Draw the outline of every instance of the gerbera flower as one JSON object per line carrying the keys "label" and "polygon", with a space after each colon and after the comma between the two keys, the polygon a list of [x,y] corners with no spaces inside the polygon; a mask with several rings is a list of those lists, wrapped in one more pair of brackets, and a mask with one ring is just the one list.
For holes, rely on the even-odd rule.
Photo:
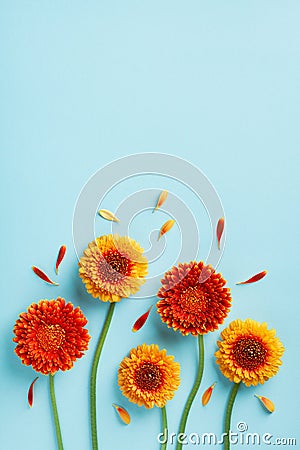
{"label": "gerbera flower", "polygon": [[145,277],[147,274],[148,264],[147,260],[143,255],[143,250],[137,242],[129,237],[109,234],[101,236],[89,244],[79,262],[79,274],[86,286],[87,291],[94,297],[98,298],[104,302],[110,303],[106,318],[97,344],[95,354],[93,359],[90,380],[90,410],[91,426],[92,446],[93,450],[98,450],[97,422],[96,381],[99,362],[103,347],[113,315],[115,305],[123,297],[128,297],[137,292],[145,281]]}
{"label": "gerbera flower", "polygon": [[85,350],[87,350],[90,337],[86,328],[87,320],[79,308],[75,308],[71,303],[67,303],[60,297],[55,300],[41,300],[37,303],[32,303],[26,312],[21,313],[14,327],[14,332],[15,336],[12,340],[17,343],[15,351],[25,365],[31,365],[34,370],[41,373],[49,376],[50,395],[58,449],[63,450],[63,444],[61,431],[57,408],[54,384],[54,374],[59,370],[65,371],[72,368],[75,360],[82,357]]}
{"label": "gerbera flower", "polygon": [[129,237],[109,234],[98,238],[89,244],[79,262],[79,274],[86,286],[87,291],[94,297],[98,298],[105,302],[119,302],[122,297],[127,297],[137,292],[145,281],[148,265],[147,260],[143,255],[143,250],[137,242]]}
{"label": "gerbera flower", "polygon": [[118,373],[118,382],[123,395],[127,397],[131,402],[135,403],[139,406],[144,406],[149,409],[155,406],[161,408],[162,418],[162,431],[159,435],[159,442],[162,444],[161,449],[166,449],[168,434],[166,406],[167,401],[172,399],[176,390],[178,389],[180,382],[180,364],[174,361],[174,357],[167,354],[165,349],[160,350],[158,346],[153,344],[149,345],[143,344],[136,348],[132,348],[128,357],[125,357],[121,362]]}
{"label": "gerbera flower", "polygon": [[243,382],[246,386],[262,384],[277,373],[281,364],[281,357],[284,351],[284,347],[278,337],[275,336],[275,330],[269,330],[266,323],[260,323],[250,319],[243,321],[239,319],[230,323],[228,327],[223,330],[221,334],[222,340],[217,342],[219,349],[215,354],[217,363],[225,376],[235,383]]}
{"label": "gerbera flower", "polygon": [[281,364],[281,357],[284,352],[284,348],[274,329],[269,330],[266,323],[260,323],[250,319],[243,321],[239,319],[230,323],[228,327],[223,330],[221,334],[222,340],[217,342],[219,349],[215,354],[217,363],[221,371],[233,384],[231,392],[229,397],[225,416],[224,433],[224,450],[230,450],[230,442],[231,416],[234,403],[239,387],[243,383],[247,386],[262,384],[277,373]]}
{"label": "gerbera flower", "polygon": [[33,303],[29,306],[28,311],[20,314],[20,318],[16,322],[14,329],[15,338],[12,340],[17,343],[15,351],[25,365],[32,365],[33,369],[46,375],[50,374],[54,374],[59,370],[65,371],[72,368],[75,360],[82,357],[85,350],[87,350],[90,337],[87,330],[83,327],[87,324],[87,320],[81,311],[78,307],[74,309],[72,303],[67,303],[61,297],[54,300],[42,300],[37,303]]}
{"label": "gerbera flower", "polygon": [[152,408],[155,406],[162,408],[167,402],[173,398],[174,392],[178,389],[180,382],[180,364],[174,361],[174,357],[166,354],[166,350],[160,350],[158,346],[153,344],[149,345],[144,344],[135,348],[131,349],[129,357],[125,357],[121,363],[118,373],[118,382],[123,395],[127,397],[130,401],[146,408]]}
{"label": "gerbera flower", "polygon": [[[192,389],[186,402],[182,415],[179,427],[178,436],[184,434],[187,421],[190,409],[201,384],[204,366],[204,344],[203,335],[218,328],[228,314],[231,304],[231,299],[230,290],[225,287],[226,282],[220,273],[218,275],[210,265],[205,266],[203,262],[199,262],[191,261],[190,263],[180,264],[167,272],[162,280],[162,286],[157,295],[160,299],[157,304],[157,310],[161,317],[162,321],[166,323],[169,328],[173,328],[176,332],[178,330],[184,335],[191,334],[198,337],[199,360],[196,378]],[[183,445],[181,441],[177,442],[176,450],[181,450]]]}
{"label": "gerbera flower", "polygon": [[228,314],[231,303],[230,289],[223,287],[226,283],[221,274],[217,274],[211,266],[205,266],[203,262],[193,262],[181,264],[167,272],[162,280],[162,286],[157,295],[161,300],[157,304],[157,308],[158,312],[161,316],[162,321],[175,330],[179,330],[184,336],[190,333],[195,336],[216,330]]}

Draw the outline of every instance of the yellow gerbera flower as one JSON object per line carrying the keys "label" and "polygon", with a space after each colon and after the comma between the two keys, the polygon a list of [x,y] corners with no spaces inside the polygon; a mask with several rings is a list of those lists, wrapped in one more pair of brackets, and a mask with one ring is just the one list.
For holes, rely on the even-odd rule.
{"label": "yellow gerbera flower", "polygon": [[119,302],[122,297],[127,297],[137,292],[145,281],[148,265],[147,259],[143,255],[143,250],[137,242],[129,237],[109,234],[100,237],[88,244],[88,247],[85,251],[79,262],[79,274],[86,286],[87,291],[94,297],[99,298],[105,302]]}
{"label": "yellow gerbera flower", "polygon": [[225,329],[221,333],[222,340],[217,342],[219,349],[215,354],[217,361],[223,374],[232,381],[236,383],[243,382],[246,386],[262,384],[277,373],[281,364],[281,357],[284,352],[284,348],[280,340],[275,336],[277,332],[273,329],[269,330],[266,323],[260,323],[250,319],[243,321],[239,319],[234,321]]}
{"label": "yellow gerbera flower", "polygon": [[174,361],[174,357],[166,354],[166,350],[160,350],[158,346],[153,344],[149,345],[144,344],[135,348],[131,349],[129,357],[125,357],[120,365],[118,373],[118,382],[122,392],[130,401],[146,408],[152,408],[155,406],[164,407],[168,400],[172,399],[176,390],[178,389],[180,382],[180,364]]}

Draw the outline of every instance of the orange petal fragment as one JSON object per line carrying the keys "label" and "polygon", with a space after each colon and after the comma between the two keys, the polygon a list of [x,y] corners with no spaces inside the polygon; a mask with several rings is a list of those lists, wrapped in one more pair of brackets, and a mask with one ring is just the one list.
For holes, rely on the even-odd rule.
{"label": "orange petal fragment", "polygon": [[147,320],[149,315],[152,308],[152,304],[149,309],[136,320],[132,328],[132,332],[136,332],[141,329]]}
{"label": "orange petal fragment", "polygon": [[273,402],[269,399],[265,397],[255,394],[255,398],[256,396],[261,402],[268,412],[273,413],[275,410],[275,406]]}
{"label": "orange petal fragment", "polygon": [[167,221],[162,225],[162,226],[159,233],[158,240],[166,233],[172,228],[175,222],[175,220],[171,219]]}
{"label": "orange petal fragment", "polygon": [[66,246],[64,245],[62,245],[59,250],[58,254],[55,269],[57,275],[58,273],[58,269],[65,255],[66,251]]}
{"label": "orange petal fragment", "polygon": [[216,385],[216,382],[215,382],[205,391],[202,397],[202,405],[205,406],[206,406],[209,401],[211,397],[212,393],[213,390]]}
{"label": "orange petal fragment", "polygon": [[220,243],[224,229],[224,226],[225,222],[224,217],[221,217],[218,222],[217,225],[216,233],[217,237],[218,244],[218,248],[220,251]]}
{"label": "orange petal fragment", "polygon": [[33,391],[34,385],[37,380],[40,377],[36,377],[32,382],[29,388],[28,393],[28,403],[31,408],[33,405]]}
{"label": "orange petal fragment", "polygon": [[44,281],[48,283],[53,285],[58,286],[59,284],[52,281],[42,270],[35,266],[32,266],[32,269],[35,274]]}
{"label": "orange petal fragment", "polygon": [[116,222],[120,222],[120,221],[111,211],[104,209],[102,209],[98,212],[100,216],[107,220]]}
{"label": "orange petal fragment", "polygon": [[236,283],[237,285],[253,283],[254,282],[256,282],[265,277],[267,273],[267,271],[263,271],[255,275],[247,280],[242,282],[238,282]]}
{"label": "orange petal fragment", "polygon": [[118,405],[114,404],[111,405],[114,407],[122,421],[127,425],[130,423],[131,419],[129,413],[122,407]]}
{"label": "orange petal fragment", "polygon": [[157,202],[156,206],[152,212],[153,213],[161,207],[165,202],[168,196],[168,192],[167,190],[163,190],[160,195]]}

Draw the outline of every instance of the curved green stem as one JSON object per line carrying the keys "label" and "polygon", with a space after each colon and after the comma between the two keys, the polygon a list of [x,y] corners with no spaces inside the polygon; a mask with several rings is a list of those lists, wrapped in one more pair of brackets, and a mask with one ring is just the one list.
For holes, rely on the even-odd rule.
{"label": "curved green stem", "polygon": [[97,372],[99,361],[105,340],[111,321],[114,312],[115,302],[111,303],[100,335],[97,345],[92,365],[90,380],[90,417],[91,425],[92,447],[93,450],[98,450],[97,424],[96,398],[96,386]]}
{"label": "curved green stem", "polygon": [[54,424],[55,424],[55,428],[57,441],[57,445],[59,450],[63,450],[63,445],[61,431],[58,413],[56,401],[55,391],[54,384],[54,375],[49,374],[49,379],[50,393],[52,409]]}
{"label": "curved green stem", "polygon": [[225,417],[224,434],[224,450],[230,450],[230,442],[229,435],[230,431],[231,419],[232,411],[234,403],[239,387],[241,383],[233,383],[233,386],[228,400]]}
{"label": "curved green stem", "polygon": [[162,429],[163,437],[165,438],[162,444],[161,445],[161,450],[166,450],[167,446],[168,436],[168,428],[167,417],[166,408],[165,406],[161,408],[162,414]]}
{"label": "curved green stem", "polygon": [[192,389],[186,402],[182,415],[178,433],[177,440],[176,450],[181,450],[183,445],[183,435],[185,432],[186,425],[188,417],[192,404],[199,389],[201,383],[204,367],[204,342],[203,335],[198,334],[198,341],[199,357],[197,375]]}

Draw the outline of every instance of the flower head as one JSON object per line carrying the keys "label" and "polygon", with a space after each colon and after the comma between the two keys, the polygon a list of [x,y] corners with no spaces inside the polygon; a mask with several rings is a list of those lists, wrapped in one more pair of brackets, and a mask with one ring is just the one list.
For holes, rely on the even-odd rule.
{"label": "flower head", "polygon": [[156,406],[163,407],[167,401],[173,398],[174,392],[178,389],[180,382],[180,364],[174,361],[174,357],[166,355],[166,350],[160,350],[158,346],[153,344],[149,345],[144,344],[135,348],[131,349],[129,357],[125,357],[120,365],[118,375],[118,382],[122,392],[130,401],[140,406],[144,405],[147,409]]}
{"label": "flower head", "polygon": [[95,298],[100,298],[102,301],[117,302],[123,297],[127,297],[137,292],[145,281],[148,265],[147,260],[143,255],[143,250],[138,243],[129,237],[109,234],[111,235],[104,235],[89,243],[88,247],[85,251],[79,262],[79,274],[86,286],[87,291]]}
{"label": "flower head", "polygon": [[250,319],[243,321],[239,319],[230,323],[228,327],[223,330],[221,334],[222,340],[217,342],[219,349],[215,354],[217,361],[223,374],[232,381],[236,383],[243,382],[246,386],[262,384],[277,373],[281,364],[281,357],[284,351],[284,348],[280,340],[275,336],[277,332],[273,329],[269,330],[266,323],[260,323]]}
{"label": "flower head", "polygon": [[46,375],[53,374],[59,370],[65,371],[71,369],[75,360],[82,357],[85,350],[87,350],[90,337],[86,328],[87,320],[80,309],[73,306],[72,303],[67,303],[61,297],[54,300],[41,300],[38,304],[32,303],[29,307],[27,312],[21,313],[14,327],[15,338],[12,340],[17,343],[15,351],[25,365],[32,365],[33,369]]}
{"label": "flower head", "polygon": [[227,315],[231,304],[230,290],[224,287],[226,281],[223,279],[221,274],[217,274],[211,266],[205,266],[203,262],[191,262],[187,264],[181,264],[167,272],[162,280],[162,286],[157,295],[162,299],[157,304],[157,311],[161,316],[162,321],[175,330],[179,330],[184,335],[192,334],[193,335],[203,334],[217,329]]}

